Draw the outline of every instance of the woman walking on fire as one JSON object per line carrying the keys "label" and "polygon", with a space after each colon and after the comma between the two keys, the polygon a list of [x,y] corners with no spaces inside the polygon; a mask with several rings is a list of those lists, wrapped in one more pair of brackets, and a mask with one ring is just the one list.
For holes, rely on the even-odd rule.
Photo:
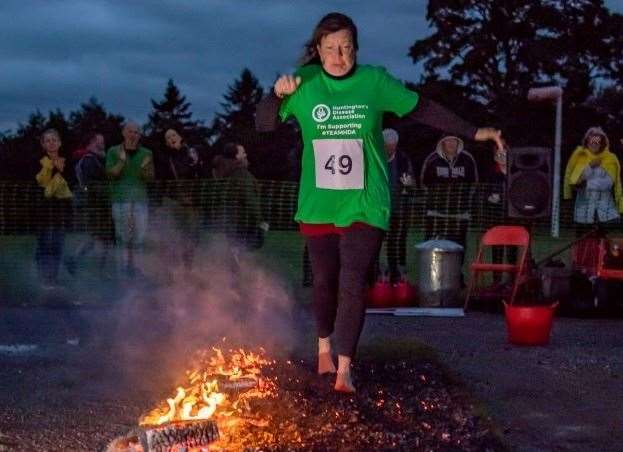
{"label": "woman walking on fire", "polygon": [[[283,122],[294,117],[301,127],[304,144],[296,220],[308,246],[313,274],[313,306],[318,338],[318,374],[336,373],[335,390],[350,393],[355,392],[350,370],[364,322],[366,280],[369,268],[379,251],[384,233],[389,227],[390,201],[387,160],[383,144],[382,127],[383,113],[390,112],[402,117],[407,116],[419,122],[458,136],[479,141],[493,140],[502,149],[501,132],[491,128],[475,128],[434,102],[420,97],[380,67],[357,63],[358,39],[357,29],[351,18],[339,13],[329,13],[320,20],[306,45],[300,68],[293,74],[279,77],[272,92],[258,104],[256,121],[259,132],[274,130],[278,116]],[[331,338],[334,332],[338,359],[337,370],[333,361]]]}

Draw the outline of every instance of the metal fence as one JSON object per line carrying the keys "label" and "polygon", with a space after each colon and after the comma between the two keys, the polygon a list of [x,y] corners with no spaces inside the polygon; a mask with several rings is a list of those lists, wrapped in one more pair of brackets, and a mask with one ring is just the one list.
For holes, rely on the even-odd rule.
{"label": "metal fence", "polygon": [[[298,184],[293,182],[226,179],[206,179],[190,181],[158,181],[149,185],[148,190],[150,248],[156,250],[172,235],[176,234],[176,223],[169,218],[176,213],[172,206],[180,205],[193,212],[198,223],[200,239],[196,247],[197,254],[209,253],[209,245],[220,241],[229,234],[238,234],[242,231],[254,231],[259,223],[264,222],[271,226],[263,241],[253,251],[269,265],[274,265],[283,278],[297,285],[305,278],[304,242],[293,219],[297,204]],[[74,198],[63,203],[50,203],[36,184],[9,182],[0,182],[0,289],[5,299],[17,300],[30,297],[28,287],[36,285],[36,273],[32,264],[38,234],[52,218],[61,224],[66,236],[63,253],[69,255],[82,239],[91,236],[114,236],[109,187],[106,183],[90,186],[88,191],[80,192],[74,190]],[[563,202],[560,215],[561,235],[556,239],[550,238],[550,221],[548,217],[532,220],[507,218],[503,187],[495,184],[458,184],[428,189],[404,189],[394,194],[393,226],[406,230],[406,267],[411,276],[416,272],[413,248],[416,243],[433,236],[450,237],[466,229],[468,261],[476,246],[481,232],[496,224],[523,224],[530,228],[533,238],[533,249],[536,257],[544,256],[575,237],[576,231],[572,216],[573,206],[571,202]],[[77,273],[86,280],[97,264],[86,259],[82,270]],[[75,282],[63,269],[62,278],[69,286]],[[386,246],[380,256],[381,266],[386,262]],[[212,258],[204,255],[197,265]],[[613,229],[618,230],[621,226],[614,224]]]}

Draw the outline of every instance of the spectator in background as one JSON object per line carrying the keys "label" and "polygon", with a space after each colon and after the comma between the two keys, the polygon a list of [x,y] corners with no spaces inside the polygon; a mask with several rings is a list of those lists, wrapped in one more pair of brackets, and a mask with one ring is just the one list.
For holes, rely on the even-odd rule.
{"label": "spectator in background", "polygon": [[406,245],[407,239],[410,201],[409,192],[415,187],[415,179],[412,164],[408,156],[398,148],[399,136],[395,129],[383,129],[384,146],[388,160],[391,206],[390,226],[386,238],[386,249],[390,282],[397,282],[406,276]]}
{"label": "spectator in background", "polygon": [[445,136],[438,143],[435,150],[425,159],[421,171],[421,184],[427,191],[425,227],[425,239],[439,238],[453,241],[466,248],[466,240],[467,230],[470,218],[472,190],[467,184],[479,182],[479,176],[476,163],[472,155],[464,149],[464,143],[460,138],[453,136]]}
{"label": "spectator in background", "polygon": [[505,203],[506,179],[507,175],[507,153],[501,153],[496,149],[494,152],[493,164],[492,169],[489,175],[488,182],[493,185],[491,191],[488,193],[487,202],[493,205],[498,205],[503,206]]}
{"label": "spectator in background", "polygon": [[137,270],[136,258],[142,254],[148,221],[148,202],[147,183],[154,179],[154,168],[152,151],[140,145],[141,133],[138,125],[134,122],[127,122],[122,129],[123,143],[112,147],[106,153],[105,171],[111,182],[110,187],[111,191],[112,213],[115,229],[118,269],[121,275],[133,277]]}
{"label": "spectator in background", "polygon": [[226,143],[223,147],[221,153],[213,159],[213,176],[217,179],[230,179],[224,188],[225,206],[224,218],[222,218],[226,234],[230,243],[233,254],[236,260],[241,249],[247,250],[260,248],[263,244],[263,235],[268,229],[268,224],[262,221],[260,201],[258,194],[258,189],[255,178],[248,169],[248,161],[245,148],[239,143]]}
{"label": "spectator in background", "polygon": [[[487,208],[500,212],[500,215],[493,216],[498,219],[496,223],[509,223],[506,216],[508,199],[506,195],[507,175],[507,153],[502,153],[495,149],[493,161],[493,165],[488,178],[491,188],[487,195]],[[517,247],[513,246],[493,246],[491,251],[493,263],[501,263],[506,262],[511,264],[515,264],[517,260]],[[502,272],[492,272],[492,278],[494,285],[505,284],[502,280]],[[514,223],[518,222],[515,219]]]}
{"label": "spectator in background", "polygon": [[86,145],[82,147],[84,151],[75,166],[76,184],[74,196],[74,205],[77,211],[83,212],[89,237],[79,244],[74,254],[67,257],[65,263],[68,270],[71,274],[75,274],[79,262],[91,251],[97,246],[102,247],[99,254],[97,268],[101,275],[105,274],[106,265],[110,247],[114,240],[112,219],[107,201],[108,197],[104,186],[105,176],[104,166],[105,154],[105,144],[103,135],[96,132],[88,135],[85,141]]}
{"label": "spectator in background", "polygon": [[181,135],[176,129],[171,128],[165,131],[165,156],[161,170],[163,178],[168,181],[164,194],[170,201],[172,217],[175,223],[176,233],[180,238],[180,242],[173,245],[174,253],[180,252],[182,262],[186,270],[191,270],[194,255],[194,251],[199,242],[200,228],[200,213],[198,207],[198,193],[199,187],[197,181],[200,177],[201,162],[197,150],[187,145]]}
{"label": "spectator in background", "polygon": [[68,184],[69,165],[66,165],[66,160],[61,154],[61,139],[59,133],[54,129],[48,129],[42,135],[40,141],[44,155],[40,160],[40,168],[35,177],[39,186],[43,188],[43,200],[36,212],[39,230],[35,258],[40,279],[44,288],[49,289],[54,287],[58,282],[58,274],[64,245],[65,229],[69,225],[71,213],[71,200],[73,196]]}
{"label": "spectator in background", "polygon": [[[87,140],[83,142],[81,142],[80,146],[75,149],[72,153],[71,157],[72,161],[76,162],[76,163],[89,152],[89,146],[90,142],[89,140],[94,134],[92,133],[87,135]],[[103,141],[103,137],[102,135],[102,139]]]}
{"label": "spectator in background", "polygon": [[609,141],[604,131],[599,127],[592,127],[586,132],[581,145],[574,150],[566,166],[564,182],[564,199],[572,199],[575,190],[574,221],[580,225],[577,234],[581,235],[587,230],[586,225],[604,224],[618,220],[623,209],[623,197],[619,161],[615,154],[609,150]]}

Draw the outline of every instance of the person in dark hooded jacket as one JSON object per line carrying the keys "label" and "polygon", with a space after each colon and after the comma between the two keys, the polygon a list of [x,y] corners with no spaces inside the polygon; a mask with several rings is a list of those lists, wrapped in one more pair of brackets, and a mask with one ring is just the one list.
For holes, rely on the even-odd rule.
{"label": "person in dark hooded jacket", "polygon": [[180,133],[175,128],[168,128],[164,134],[165,142],[165,154],[160,166],[161,178],[165,180],[164,196],[169,198],[172,216],[177,230],[175,231],[180,240],[173,246],[178,252],[181,247],[181,259],[185,269],[191,270],[194,257],[194,252],[199,242],[200,236],[200,215],[198,207],[198,199],[200,171],[201,165],[199,154],[196,149],[186,144]]}
{"label": "person in dark hooded jacket", "polygon": [[464,143],[460,138],[452,136],[446,136],[438,142],[435,150],[425,159],[421,171],[420,180],[422,187],[427,190],[425,238],[432,239],[436,237],[456,242],[465,248],[467,229],[470,218],[472,191],[468,184],[479,182],[479,176],[476,163],[472,155],[464,149]]}
{"label": "person in dark hooded jacket", "polygon": [[98,269],[101,276],[105,275],[106,264],[110,249],[114,242],[114,229],[105,182],[105,143],[103,135],[94,131],[85,138],[86,145],[81,148],[80,152],[75,151],[73,155],[81,155],[74,168],[77,183],[74,189],[74,204],[76,211],[81,213],[86,223],[86,229],[89,235],[79,243],[74,253],[67,256],[65,263],[67,269],[72,275],[76,273],[77,268],[88,254],[96,248],[100,248],[98,259]]}
{"label": "person in dark hooded jacket", "polygon": [[213,178],[224,180],[222,192],[223,198],[221,220],[228,239],[234,248],[257,249],[263,245],[263,233],[268,229],[268,225],[261,219],[261,208],[256,179],[248,169],[248,161],[245,148],[237,143],[226,143],[223,147],[222,152],[213,159]]}
{"label": "person in dark hooded jacket", "polygon": [[412,164],[408,155],[398,147],[399,136],[396,130],[387,128],[383,130],[384,147],[388,157],[389,179],[391,194],[391,204],[390,227],[386,235],[386,249],[390,282],[395,283],[406,277],[407,245],[408,224],[413,192],[415,185],[415,178]]}

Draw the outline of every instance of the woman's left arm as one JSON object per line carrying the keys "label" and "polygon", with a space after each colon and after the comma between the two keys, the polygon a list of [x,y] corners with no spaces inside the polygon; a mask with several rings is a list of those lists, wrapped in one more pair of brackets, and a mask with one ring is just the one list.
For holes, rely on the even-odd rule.
{"label": "woman's left arm", "polygon": [[276,95],[272,91],[261,100],[256,107],[256,117],[255,121],[256,125],[256,130],[259,132],[270,132],[276,130],[278,123],[278,116],[280,107],[283,100]]}
{"label": "woman's left arm", "polygon": [[420,123],[445,132],[454,135],[478,141],[484,141],[491,140],[496,142],[498,149],[503,150],[504,148],[500,131],[493,128],[477,128],[451,111],[436,102],[421,96],[417,105],[408,115],[409,118]]}

